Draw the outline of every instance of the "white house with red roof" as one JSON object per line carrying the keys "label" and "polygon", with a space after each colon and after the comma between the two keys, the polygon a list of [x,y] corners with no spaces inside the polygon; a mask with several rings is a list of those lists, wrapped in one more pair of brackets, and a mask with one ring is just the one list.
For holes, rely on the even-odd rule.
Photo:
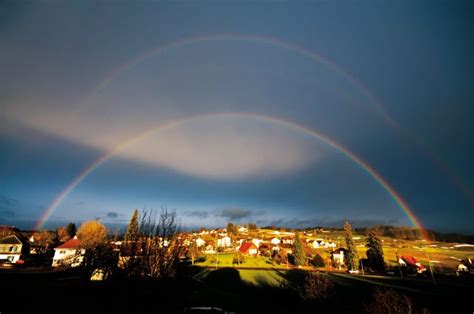
{"label": "white house with red roof", "polygon": [[422,273],[426,271],[426,267],[421,264],[414,256],[408,256],[410,255],[403,256],[403,255],[399,258],[399,262],[400,266],[402,266],[407,267],[416,271],[416,272],[421,274]]}
{"label": "white house with red roof", "polygon": [[239,248],[239,252],[243,254],[250,255],[255,255],[258,253],[258,249],[253,242],[243,242]]}
{"label": "white house with red roof", "polygon": [[84,253],[85,253],[85,249],[81,248],[81,242],[76,236],[70,240],[55,248],[54,247],[55,253],[53,258],[52,267],[67,266],[76,267],[80,265],[82,261]]}

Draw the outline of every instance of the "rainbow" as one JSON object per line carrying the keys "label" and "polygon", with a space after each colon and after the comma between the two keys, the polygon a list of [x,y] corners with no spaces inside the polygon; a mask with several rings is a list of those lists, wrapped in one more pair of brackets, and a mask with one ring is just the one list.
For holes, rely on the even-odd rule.
{"label": "rainbow", "polygon": [[379,100],[370,91],[365,85],[353,76],[348,73],[344,68],[325,57],[310,50],[302,46],[269,36],[265,36],[234,33],[219,33],[215,34],[210,34],[181,39],[164,44],[158,47],[147,51],[139,55],[114,69],[100,81],[89,97],[95,95],[106,88],[112,81],[126,71],[148,59],[156,56],[168,50],[182,47],[203,42],[231,40],[238,41],[254,42],[266,44],[296,52],[310,59],[326,66],[347,80],[361,91],[364,95],[370,99],[370,103],[376,106],[377,113],[382,116],[385,121],[391,124],[395,123],[387,113]]}
{"label": "rainbow", "polygon": [[69,194],[87,177],[112,157],[130,145],[146,137],[155,132],[161,131],[175,127],[191,121],[203,118],[245,118],[274,123],[283,126],[294,129],[306,135],[323,142],[340,152],[370,176],[383,190],[387,192],[397,205],[406,215],[413,225],[420,230],[423,238],[428,239],[428,235],[426,230],[406,202],[392,186],[375,170],[371,166],[348,149],[326,135],[304,126],[298,124],[294,122],[270,116],[253,113],[211,113],[207,114],[199,114],[188,117],[172,120],[148,129],[125,140],[103,155],[86,168],[56,197],[45,212],[41,217],[36,225],[36,229],[42,228],[45,223]]}
{"label": "rainbow", "polygon": [[474,205],[474,194],[473,190],[458,173],[441,158],[435,154],[435,152],[418,137],[391,118],[385,109],[380,99],[370,91],[366,85],[349,73],[343,68],[329,59],[302,46],[273,37],[247,34],[231,33],[219,33],[215,34],[209,34],[191,37],[178,40],[167,43],[143,53],[114,69],[99,82],[88,98],[92,97],[109,86],[112,81],[126,71],[146,60],[170,49],[183,47],[189,45],[204,42],[229,40],[257,42],[271,45],[299,53],[299,54],[326,66],[347,80],[361,91],[374,107],[374,113],[380,116],[388,126],[395,130],[421,153],[429,158],[439,170],[447,176],[455,186],[459,188],[470,202]]}

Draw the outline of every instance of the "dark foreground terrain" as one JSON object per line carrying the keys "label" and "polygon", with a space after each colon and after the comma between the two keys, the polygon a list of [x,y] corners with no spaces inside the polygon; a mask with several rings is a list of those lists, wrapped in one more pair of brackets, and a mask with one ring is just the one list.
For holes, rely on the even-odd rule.
{"label": "dark foreground terrain", "polygon": [[195,267],[182,271],[177,279],[153,281],[133,281],[121,279],[113,279],[101,282],[86,282],[77,271],[58,271],[0,270],[1,294],[0,313],[37,312],[119,312],[176,313],[215,313],[219,310],[198,310],[197,307],[214,307],[230,312],[262,312],[363,313],[373,301],[376,287],[391,289],[409,297],[413,304],[414,313],[422,313],[428,311],[432,313],[472,313],[474,309],[474,282],[472,278],[438,277],[435,287],[429,278],[408,278],[352,275],[344,273],[331,273],[321,274],[332,282],[333,286],[328,297],[322,300],[303,301],[299,290],[303,285],[306,272],[297,270],[276,272],[282,279],[282,284],[278,286],[268,284],[263,277],[256,276],[256,283],[251,284],[241,279],[239,270],[231,268],[212,270]]}

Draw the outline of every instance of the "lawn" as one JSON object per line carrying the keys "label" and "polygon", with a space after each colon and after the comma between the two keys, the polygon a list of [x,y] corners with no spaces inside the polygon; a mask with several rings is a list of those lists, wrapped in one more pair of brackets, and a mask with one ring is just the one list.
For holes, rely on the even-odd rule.
{"label": "lawn", "polygon": [[216,266],[216,258],[218,268],[225,267],[253,268],[257,267],[260,268],[267,268],[271,269],[275,268],[282,269],[286,269],[286,265],[273,264],[271,259],[267,257],[259,256],[245,256],[243,264],[233,264],[234,253],[222,253],[218,254],[212,254],[206,255],[206,260],[202,262],[196,262],[195,265],[198,266],[208,267],[212,267]]}

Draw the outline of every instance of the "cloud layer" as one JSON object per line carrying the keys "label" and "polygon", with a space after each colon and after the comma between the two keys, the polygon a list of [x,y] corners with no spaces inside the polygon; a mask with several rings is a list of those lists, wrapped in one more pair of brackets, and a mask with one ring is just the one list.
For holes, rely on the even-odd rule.
{"label": "cloud layer", "polygon": [[238,179],[250,177],[281,175],[287,173],[301,170],[323,158],[326,149],[323,144],[305,136],[298,131],[278,124],[260,119],[234,116],[224,117],[206,117],[196,118],[169,129],[159,130],[135,142],[119,152],[120,156],[172,169],[189,175],[219,179]]}

